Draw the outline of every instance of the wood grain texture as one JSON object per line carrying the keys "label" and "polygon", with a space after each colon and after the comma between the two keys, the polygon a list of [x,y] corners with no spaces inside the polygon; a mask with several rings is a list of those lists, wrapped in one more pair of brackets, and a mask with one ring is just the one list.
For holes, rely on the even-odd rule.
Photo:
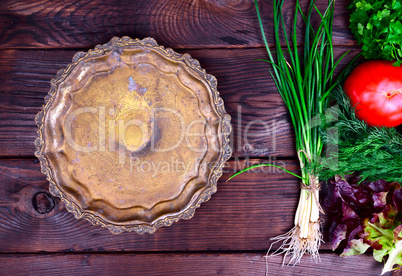
{"label": "wood grain texture", "polygon": [[[263,48],[255,49],[220,49],[198,50],[178,50],[182,53],[187,52],[200,61],[201,65],[209,73],[215,75],[218,81],[218,89],[225,102],[226,110],[232,117],[233,133],[231,137],[234,157],[295,157],[294,140],[292,130],[286,110],[273,82],[269,74],[269,67],[267,63],[255,60],[267,56]],[[37,128],[34,121],[35,115],[39,112],[50,87],[50,79],[54,77],[58,71],[71,62],[72,57],[76,51],[60,50],[0,50],[0,156],[33,156],[34,150],[34,143]],[[353,50],[338,68],[343,68],[346,62],[355,56],[359,49],[346,47],[337,49],[337,56],[349,50]]]}
{"label": "wood grain texture", "polygon": [[[119,235],[113,235],[107,229],[92,225],[87,220],[77,220],[56,197],[56,206],[50,212],[41,214],[35,210],[32,199],[38,192],[47,192],[48,183],[40,170],[40,166],[36,160],[0,160],[0,249],[0,253],[25,252],[115,251],[180,251],[235,250],[267,250],[270,244],[269,238],[283,233],[293,227],[293,218],[299,194],[299,184],[297,179],[274,167],[265,167],[242,174],[228,182],[224,182],[230,175],[247,166],[268,161],[267,160],[249,159],[228,162],[223,175],[218,184],[218,192],[212,196],[211,200],[201,205],[191,220],[182,220],[169,227],[158,229],[155,234],[123,233]],[[296,162],[290,160],[278,161],[270,161],[297,173],[299,168]],[[322,248],[329,249],[331,245],[327,242]]]}
{"label": "wood grain texture", "polygon": [[[234,156],[283,156],[294,155],[292,136],[285,109],[273,83],[268,76],[268,67],[266,63],[253,61],[259,56],[264,56],[264,51],[260,49],[247,50],[194,50],[186,51],[199,60],[208,73],[216,75],[218,82],[218,88],[225,102],[227,111],[231,114],[234,132],[232,136],[232,146],[235,150]],[[63,68],[70,62],[75,51],[54,50],[50,51],[38,51],[2,50],[0,54],[0,75],[0,98],[0,145],[0,155],[12,156],[21,155],[32,155],[34,151],[33,142],[36,136],[36,126],[34,120],[35,115],[39,112],[50,87],[50,79],[54,77],[57,71]],[[280,143],[282,147],[276,147]]]}
{"label": "wood grain texture", "polygon": [[[267,57],[262,42],[253,0],[154,0],[140,1],[118,0],[1,0],[0,8],[0,275],[129,275],[264,275],[266,270],[264,255],[270,244],[269,238],[284,233],[293,226],[293,218],[299,194],[298,180],[272,167],[249,172],[225,182],[231,174],[250,165],[263,162],[273,162],[297,173],[299,168],[295,158],[294,139],[286,110],[269,75],[267,64],[254,60]],[[48,195],[48,184],[37,160],[33,158],[36,129],[33,116],[39,111],[50,88],[50,79],[70,62],[74,52],[91,49],[96,45],[108,42],[112,37],[125,35],[135,38],[154,37],[160,44],[183,53],[187,52],[199,60],[208,73],[217,76],[219,91],[232,118],[233,130],[231,141],[234,151],[233,158],[228,162],[218,186],[218,192],[198,209],[191,220],[182,220],[151,235],[128,233],[113,235],[107,230],[75,218],[58,199]],[[322,247],[321,264],[314,264],[307,255],[298,266],[281,268],[282,256],[269,258],[269,275],[379,275],[382,267],[369,255],[340,258],[334,253],[329,253],[328,226],[323,222],[325,243]],[[352,52],[341,65],[341,69],[359,50],[348,28],[347,0],[336,0],[334,23],[334,43],[337,56],[351,48]],[[269,43],[273,43],[272,0],[258,0]],[[285,22],[290,27],[293,14],[295,1],[285,1]],[[321,11],[328,1],[317,1]],[[298,37],[302,35],[302,30],[298,29]],[[304,6],[309,1],[301,0]]]}
{"label": "wood grain texture", "polygon": [[[254,275],[258,276],[265,275],[266,270],[265,255],[256,253],[246,254],[237,254],[189,253],[173,254],[126,254],[122,255],[112,254],[68,254],[34,255],[0,255],[0,261],[3,271],[10,275],[64,275],[68,274],[77,275],[184,275],[203,275],[207,276],[214,275]],[[341,258],[333,254],[326,253],[321,255],[321,263],[317,264],[312,263],[308,256],[303,257],[301,265],[281,267],[281,256],[272,257],[268,258],[268,269],[269,275],[317,276],[321,275],[332,276],[360,276],[381,275],[381,263],[374,263],[371,256],[366,255]],[[388,272],[385,276],[392,275]]]}
{"label": "wood grain texture", "polygon": [[[91,48],[97,44],[106,43],[111,37],[127,35],[136,38],[153,37],[160,43],[170,47],[183,48],[217,48],[262,47],[262,41],[253,0],[228,0],[210,1],[206,0],[198,1],[187,0],[179,1],[163,1],[155,0],[141,1],[115,0],[111,1],[91,0],[75,1],[53,0],[3,0],[0,5],[0,48]],[[348,0],[337,0],[334,22],[334,45],[351,45],[355,43],[348,29],[348,14],[346,8]],[[259,1],[261,12],[269,42],[273,41],[272,0]],[[285,1],[284,9],[286,26],[292,26],[291,22],[294,9],[295,1]],[[326,7],[327,1],[317,1],[318,7],[322,10]],[[301,5],[306,6],[309,1],[303,0]],[[303,33],[298,29],[298,34]]]}

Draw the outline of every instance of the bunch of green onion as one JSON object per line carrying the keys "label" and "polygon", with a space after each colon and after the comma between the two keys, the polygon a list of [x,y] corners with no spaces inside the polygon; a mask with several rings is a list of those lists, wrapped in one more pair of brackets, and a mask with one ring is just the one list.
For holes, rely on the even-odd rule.
{"label": "bunch of green onion", "polygon": [[[296,148],[301,168],[301,176],[290,173],[301,179],[301,190],[299,202],[294,221],[295,226],[287,233],[272,240],[283,243],[276,252],[285,253],[284,263],[287,256],[291,257],[288,262],[295,264],[300,262],[302,256],[306,253],[310,254],[315,260],[319,260],[318,250],[322,241],[322,237],[320,225],[319,180],[313,171],[307,171],[303,168],[308,164],[318,159],[323,153],[323,141],[317,123],[329,105],[328,95],[337,83],[334,77],[334,71],[341,58],[335,63],[332,42],[332,26],[334,10],[334,1],[329,1],[328,6],[324,12],[320,12],[314,1],[310,2],[307,12],[303,13],[300,3],[296,1],[295,13],[292,25],[291,35],[288,37],[282,12],[284,0],[273,0],[275,51],[270,49],[265,34],[258,6],[257,0],[255,0],[256,9],[263,39],[269,59],[265,61],[272,65],[271,74],[278,90],[288,110],[295,132]],[[303,46],[298,48],[297,34],[299,22],[297,21],[300,15],[305,26]],[[314,28],[311,22],[314,13],[321,18],[318,27]],[[247,170],[260,166],[266,166],[271,164],[262,164],[247,168],[235,174],[231,178]],[[280,39],[279,30],[283,33],[286,45],[282,48]],[[272,55],[276,52],[276,59]]]}

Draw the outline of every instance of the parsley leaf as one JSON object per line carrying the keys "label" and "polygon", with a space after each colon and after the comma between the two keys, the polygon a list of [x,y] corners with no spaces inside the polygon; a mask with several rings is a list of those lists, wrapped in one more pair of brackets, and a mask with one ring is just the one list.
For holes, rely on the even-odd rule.
{"label": "parsley leaf", "polygon": [[350,18],[350,28],[359,45],[362,45],[363,56],[367,59],[375,59],[396,60],[396,64],[402,63],[402,0],[385,0],[381,1],[371,0],[353,0],[348,7],[351,13]]}

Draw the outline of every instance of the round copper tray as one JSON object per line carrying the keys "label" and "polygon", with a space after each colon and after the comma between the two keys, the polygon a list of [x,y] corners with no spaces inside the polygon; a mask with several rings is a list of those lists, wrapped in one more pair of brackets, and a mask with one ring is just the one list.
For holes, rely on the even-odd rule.
{"label": "round copper tray", "polygon": [[187,54],[182,55],[158,45],[151,37],[141,40],[125,37],[112,39],[109,43],[97,46],[88,52],[78,52],[71,63],[51,81],[51,88],[42,111],[35,118],[39,128],[35,154],[41,162],[41,169],[48,179],[50,192],[63,200],[68,210],[78,218],[85,218],[94,224],[106,227],[113,233],[125,231],[135,231],[139,233],[152,233],[161,226],[168,226],[180,219],[189,219],[194,215],[194,211],[216,191],[217,180],[221,176],[224,163],[230,156],[229,135],[231,131],[230,118],[218,93],[216,79],[201,68],[199,62]]}

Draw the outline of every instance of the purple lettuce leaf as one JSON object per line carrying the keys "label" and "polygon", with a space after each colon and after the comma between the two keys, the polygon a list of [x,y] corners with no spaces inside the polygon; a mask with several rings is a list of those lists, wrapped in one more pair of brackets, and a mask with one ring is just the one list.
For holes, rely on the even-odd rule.
{"label": "purple lettuce leaf", "polygon": [[392,196],[392,200],[395,207],[398,211],[398,212],[402,212],[402,189],[398,188],[400,189],[395,190]]}
{"label": "purple lettuce leaf", "polygon": [[376,180],[378,181],[371,182],[367,184],[366,185],[367,189],[374,193],[387,192],[390,190],[390,185],[387,181],[383,180]]}
{"label": "purple lettuce leaf", "polygon": [[391,183],[381,180],[370,182],[363,182],[359,184],[359,178],[353,178],[348,181],[341,179],[328,183],[329,190],[327,196],[324,201],[324,205],[331,220],[330,235],[333,250],[339,249],[342,250],[341,256],[347,256],[361,254],[365,253],[368,248],[372,248],[374,258],[380,262],[385,262],[383,273],[398,268],[402,265],[402,191],[401,186],[397,183]]}
{"label": "purple lettuce leaf", "polygon": [[346,239],[347,235],[347,225],[345,224],[339,224],[333,232],[332,235],[332,239],[331,243],[333,252],[339,246],[342,241]]}
{"label": "purple lettuce leaf", "polygon": [[387,203],[387,196],[388,192],[380,192],[378,193],[374,193],[372,197],[373,199],[373,207],[376,209],[381,209],[385,207]]}
{"label": "purple lettuce leaf", "polygon": [[350,219],[355,219],[359,217],[359,216],[349,205],[344,202],[342,204],[342,212],[343,216],[342,221],[344,222]]}

